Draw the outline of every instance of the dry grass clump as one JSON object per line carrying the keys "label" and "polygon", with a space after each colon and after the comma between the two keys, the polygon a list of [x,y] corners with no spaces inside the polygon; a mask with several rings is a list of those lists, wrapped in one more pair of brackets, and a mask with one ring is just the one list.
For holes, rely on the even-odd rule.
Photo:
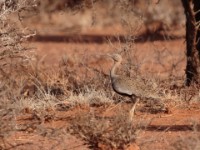
{"label": "dry grass clump", "polygon": [[192,135],[186,137],[182,137],[180,134],[180,137],[172,143],[171,148],[173,150],[196,150],[200,149],[200,138],[199,131],[200,127],[199,129],[199,124],[196,122],[194,122],[192,131]]}
{"label": "dry grass clump", "polygon": [[118,113],[114,116],[110,118],[97,116],[91,112],[91,113],[77,115],[75,119],[71,121],[71,127],[67,130],[72,134],[74,134],[78,137],[83,139],[90,145],[92,149],[99,149],[103,147],[104,146],[108,148],[109,149],[123,149],[128,145],[135,142],[137,135],[138,128],[137,125],[133,125],[130,121],[127,113],[121,112]]}
{"label": "dry grass clump", "polygon": [[[103,74],[98,73],[94,73],[94,78],[88,77],[85,73],[85,76],[80,77],[80,74],[76,70],[79,64],[70,60],[66,59],[61,61],[59,67],[55,69],[49,69],[49,67],[45,68],[40,61],[34,61],[27,67],[21,68],[22,74],[20,80],[16,80],[19,86],[18,92],[15,91],[18,95],[16,103],[17,108],[23,109],[23,107],[28,107],[34,110],[43,110],[49,107],[53,109],[55,108],[59,110],[62,109],[67,109],[79,105],[96,106],[100,106],[110,104],[113,102],[109,97],[109,94],[107,93],[108,87],[105,87],[105,84],[101,82],[103,79]],[[84,78],[86,80],[80,80],[80,78]],[[87,66],[83,66],[84,70]],[[98,79],[102,78],[102,80]]]}
{"label": "dry grass clump", "polygon": [[108,98],[105,93],[105,91],[97,91],[94,89],[87,89],[84,93],[74,94],[70,95],[70,96],[67,100],[67,102],[74,106],[77,105],[83,105],[96,106],[100,106],[113,103],[113,101]]}
{"label": "dry grass clump", "polygon": [[[6,144],[8,144],[8,140],[7,142],[6,137],[10,135],[15,129],[15,122],[13,120],[14,115],[14,111],[12,107],[9,107],[11,106],[5,103],[6,99],[4,99],[4,102],[2,99],[0,106],[0,122],[1,120],[0,127],[0,149],[4,149]],[[11,142],[10,144],[12,144]]]}
{"label": "dry grass clump", "polygon": [[189,106],[189,104],[193,103],[198,102],[200,97],[199,93],[199,89],[196,85],[188,87],[184,85],[184,78],[183,78],[176,77],[172,79],[168,79],[160,81],[160,86],[162,90],[162,94],[163,98],[164,99],[168,101],[170,100],[172,102],[176,105],[185,105]]}
{"label": "dry grass clump", "polygon": [[200,137],[192,137],[194,136],[182,139],[181,137],[181,139],[176,141],[173,145],[173,146],[172,150],[199,150],[200,148]]}

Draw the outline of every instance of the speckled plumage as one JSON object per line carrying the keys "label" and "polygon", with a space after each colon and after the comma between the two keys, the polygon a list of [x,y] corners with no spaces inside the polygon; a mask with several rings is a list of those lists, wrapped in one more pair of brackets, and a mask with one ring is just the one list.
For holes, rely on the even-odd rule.
{"label": "speckled plumage", "polygon": [[136,105],[139,100],[138,96],[140,96],[140,95],[137,89],[138,89],[137,84],[134,83],[134,79],[133,81],[131,78],[124,76],[117,75],[116,72],[117,66],[118,68],[122,61],[122,59],[121,55],[117,54],[112,54],[114,55],[108,55],[114,60],[114,64],[111,69],[110,74],[111,81],[113,89],[115,92],[121,95],[125,95],[130,97],[133,101],[133,98],[136,98],[136,101],[134,101],[134,104],[130,112],[130,120],[132,121],[134,114]]}
{"label": "speckled plumage", "polygon": [[112,54],[114,55],[107,55],[109,56],[114,60],[114,64],[111,69],[110,72],[110,76],[113,89],[116,93],[130,97],[131,99],[132,100],[136,98],[136,100],[134,100],[134,104],[130,112],[130,119],[132,120],[133,118],[136,105],[139,100],[139,98],[146,92],[141,92],[141,86],[142,82],[138,81],[141,83],[139,84],[136,83],[138,82],[135,78],[135,80],[129,77],[118,75],[116,74],[116,70],[119,65],[121,64],[122,60],[122,59],[121,55],[117,54]]}
{"label": "speckled plumage", "polygon": [[153,99],[158,100],[158,97],[156,96],[157,86],[152,82],[145,82],[140,78],[131,78],[129,77],[116,74],[116,70],[120,65],[122,61],[122,59],[121,55],[117,54],[112,54],[114,55],[107,55],[109,56],[114,60],[114,64],[111,69],[110,71],[110,75],[112,86],[114,91],[119,94],[125,96],[123,95],[130,97],[134,102],[134,104],[130,112],[131,121],[133,117],[136,105],[140,98]]}
{"label": "speckled plumage", "polygon": [[113,64],[112,68],[110,72],[110,75],[112,86],[115,92],[119,93],[117,94],[125,95],[131,97],[131,96],[138,97],[136,96],[141,97],[140,89],[139,91],[138,89],[140,88],[138,83],[137,85],[136,82],[132,79],[129,77],[118,75],[116,74],[116,70],[119,65],[121,64],[122,60],[122,59],[121,55],[117,54],[112,54],[114,55],[109,55],[114,61],[114,66]]}
{"label": "speckled plumage", "polygon": [[130,78],[122,76],[118,76],[111,78],[112,86],[115,92],[117,92],[119,94],[130,96],[137,96],[140,94],[137,92],[137,88],[136,86]]}

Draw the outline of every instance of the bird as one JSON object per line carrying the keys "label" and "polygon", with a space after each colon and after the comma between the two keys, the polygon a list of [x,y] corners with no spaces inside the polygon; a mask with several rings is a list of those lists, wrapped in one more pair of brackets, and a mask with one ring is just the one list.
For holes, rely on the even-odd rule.
{"label": "bird", "polygon": [[131,121],[134,116],[135,110],[135,108],[140,99],[141,95],[142,97],[141,89],[138,88],[140,88],[140,84],[137,84],[132,78],[125,76],[116,74],[116,70],[118,69],[121,64],[122,60],[122,56],[119,54],[116,53],[111,55],[109,54],[106,55],[113,59],[114,63],[110,71],[110,77],[113,90],[120,95],[129,97],[134,102],[133,106],[130,111],[130,115]]}
{"label": "bird", "polygon": [[132,121],[134,117],[135,109],[137,104],[140,100],[141,99],[145,99],[151,102],[151,101],[155,103],[153,104],[156,105],[160,106],[160,111],[166,112],[170,112],[169,111],[162,102],[162,98],[160,97],[163,94],[159,93],[159,88],[155,81],[150,79],[148,80],[146,80],[140,77],[136,76],[133,78],[131,78],[127,76],[120,75],[116,73],[117,70],[120,66],[122,62],[122,56],[119,54],[115,53],[113,54],[107,54],[114,62],[114,63],[110,70],[110,77],[113,90],[120,95],[129,97],[134,103],[131,109],[129,114],[130,116],[130,120]]}

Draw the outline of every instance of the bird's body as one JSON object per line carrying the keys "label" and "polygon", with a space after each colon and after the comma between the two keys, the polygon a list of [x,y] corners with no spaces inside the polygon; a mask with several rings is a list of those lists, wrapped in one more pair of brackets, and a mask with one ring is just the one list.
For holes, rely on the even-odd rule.
{"label": "bird's body", "polygon": [[115,92],[121,94],[121,95],[125,95],[129,96],[134,95],[133,90],[132,90],[130,81],[131,81],[130,79],[126,79],[122,77],[116,77],[111,79],[112,85],[113,88]]}
{"label": "bird's body", "polygon": [[115,55],[111,55],[111,59],[112,57],[114,61],[114,64],[110,72],[110,76],[113,89],[116,93],[123,95],[130,96],[140,96],[140,93],[138,89],[139,88],[135,81],[129,77],[120,75],[117,75],[116,72],[117,66],[118,68],[121,63],[122,59],[122,57],[118,54],[113,54]]}
{"label": "bird's body", "polygon": [[160,99],[155,95],[154,94],[156,90],[157,92],[157,90],[156,86],[151,86],[154,84],[146,82],[145,82],[140,78],[131,78],[129,77],[116,74],[116,69],[121,65],[122,59],[121,55],[117,54],[112,54],[114,55],[107,55],[110,56],[114,61],[114,63],[110,71],[110,76],[113,89],[115,92],[123,96],[129,96],[134,103],[134,104],[130,112],[130,117],[132,121],[132,117],[133,118],[136,105],[140,98],[150,99],[156,100]]}
{"label": "bird's body", "polygon": [[131,119],[133,116],[136,104],[139,100],[138,97],[142,96],[141,95],[138,89],[140,88],[134,81],[134,80],[129,77],[118,75],[116,74],[116,70],[119,65],[121,64],[122,60],[122,59],[121,55],[117,54],[113,54],[115,55],[108,55],[114,60],[114,64],[111,69],[110,74],[111,81],[113,90],[117,93],[124,96],[124,95],[129,97],[133,100],[135,97],[136,99],[137,100],[133,102],[135,102],[132,109],[131,110]]}

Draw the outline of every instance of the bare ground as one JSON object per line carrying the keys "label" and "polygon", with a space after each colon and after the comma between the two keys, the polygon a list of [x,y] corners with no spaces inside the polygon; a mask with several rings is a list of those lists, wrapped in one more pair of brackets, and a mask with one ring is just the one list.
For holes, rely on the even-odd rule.
{"label": "bare ground", "polygon": [[[0,145],[6,149],[73,149],[77,150],[92,149],[90,143],[77,136],[70,134],[67,129],[71,124],[73,127],[72,120],[81,114],[86,114],[92,111],[98,116],[104,116],[114,117],[113,112],[121,111],[121,110],[129,112],[132,104],[121,103],[119,104],[115,104],[105,107],[92,107],[84,106],[72,108],[62,111],[54,109],[45,110],[43,118],[41,121],[39,114],[43,114],[42,113],[26,108],[21,111],[19,116],[16,116],[14,123],[16,130],[11,132],[5,139],[1,141]],[[69,58],[72,64],[79,62],[83,63],[85,65],[77,67],[77,71],[81,76],[80,81],[84,79],[84,69],[86,65],[92,68],[96,68],[108,75],[109,70],[112,64],[110,60],[104,57],[104,54],[118,52],[127,44],[126,41],[117,41],[114,36],[109,35],[92,35],[89,31],[88,35],[55,36],[41,36],[30,42],[33,47],[37,47],[35,53],[38,57],[38,61],[48,69],[55,69],[59,66],[60,60],[64,57]],[[182,102],[178,99],[173,99],[167,103],[169,111],[166,113],[160,113],[152,114],[148,112],[143,112],[143,106],[139,104],[133,123],[141,123],[143,127],[138,130],[136,143],[142,150],[151,149],[159,150],[174,149],[179,140],[183,141],[192,136],[196,136],[199,132],[200,111],[199,106],[199,102],[194,102],[188,103]],[[133,48],[134,50],[131,56],[138,59],[133,61],[139,64],[142,73],[148,75],[154,75],[161,79],[166,79],[170,77],[170,73],[183,79],[184,75],[185,61],[184,53],[185,47],[185,43],[183,38],[180,37],[169,40],[161,39],[152,40],[136,41]],[[105,149],[110,149],[103,145],[99,145],[100,148]],[[130,146],[126,149],[137,149]],[[168,83],[172,85],[177,84],[175,80],[174,83]],[[106,38],[111,40],[111,44]],[[181,84],[183,84],[184,80],[181,80]],[[5,115],[5,120],[8,118]],[[143,34],[141,37],[145,37]]]}

